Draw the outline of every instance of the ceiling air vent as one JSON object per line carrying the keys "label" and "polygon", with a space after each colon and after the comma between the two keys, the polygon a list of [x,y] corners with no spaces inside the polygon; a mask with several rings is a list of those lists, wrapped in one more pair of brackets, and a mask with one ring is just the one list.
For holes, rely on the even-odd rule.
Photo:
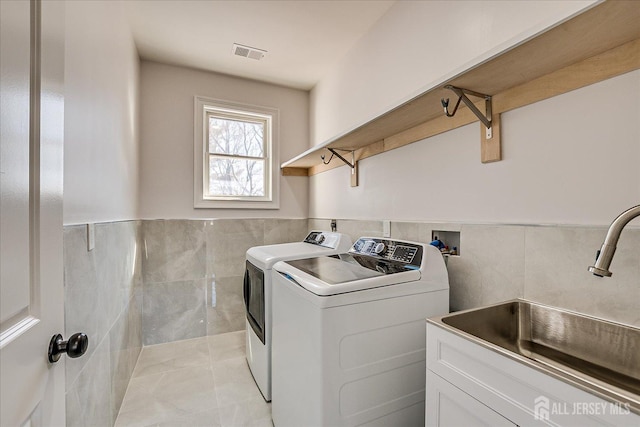
{"label": "ceiling air vent", "polygon": [[267,52],[266,50],[259,49],[247,46],[234,43],[233,46],[233,53],[236,55],[256,60],[260,60],[264,57]]}

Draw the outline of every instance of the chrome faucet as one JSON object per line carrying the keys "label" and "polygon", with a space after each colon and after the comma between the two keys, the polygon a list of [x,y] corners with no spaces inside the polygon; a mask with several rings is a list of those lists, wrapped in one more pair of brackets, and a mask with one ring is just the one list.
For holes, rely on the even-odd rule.
{"label": "chrome faucet", "polygon": [[624,227],[633,219],[640,216],[640,204],[627,210],[620,214],[611,224],[609,228],[605,239],[601,248],[597,253],[595,265],[588,268],[590,272],[597,276],[603,277],[604,276],[609,277],[613,274],[609,270],[610,264],[613,258],[620,235]]}

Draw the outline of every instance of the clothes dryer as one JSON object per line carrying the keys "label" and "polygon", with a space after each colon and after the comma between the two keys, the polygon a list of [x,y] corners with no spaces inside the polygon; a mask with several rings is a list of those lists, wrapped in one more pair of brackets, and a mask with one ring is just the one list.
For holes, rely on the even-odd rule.
{"label": "clothes dryer", "polygon": [[246,268],[244,278],[243,294],[246,314],[246,356],[249,367],[256,383],[266,401],[271,401],[271,318],[272,314],[271,295],[271,280],[272,266],[277,262],[283,260],[292,260],[309,257],[327,255],[345,252],[351,247],[351,237],[340,233],[320,231],[311,231],[302,242],[298,242],[252,247],[246,252]]}

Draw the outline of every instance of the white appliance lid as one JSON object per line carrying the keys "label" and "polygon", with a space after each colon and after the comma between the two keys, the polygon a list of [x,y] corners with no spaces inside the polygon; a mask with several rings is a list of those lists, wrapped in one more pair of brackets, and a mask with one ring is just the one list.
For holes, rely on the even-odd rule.
{"label": "white appliance lid", "polygon": [[246,254],[246,259],[256,266],[262,269],[271,269],[276,262],[284,260],[289,260],[297,258],[301,258],[328,255],[328,254],[335,253],[337,249],[329,248],[304,242],[295,242],[291,243],[251,247]]}
{"label": "white appliance lid", "polygon": [[317,257],[290,261],[288,264],[329,284],[332,285],[375,277],[385,275],[380,271],[364,268],[360,265],[351,261],[342,260],[331,257]]}
{"label": "white appliance lid", "polygon": [[271,269],[276,262],[283,260],[289,260],[348,252],[352,243],[351,238],[347,235],[342,233],[312,230],[306,237],[303,242],[298,242],[251,247],[246,254],[246,259],[258,268],[265,270]]}
{"label": "white appliance lid", "polygon": [[404,269],[400,271],[388,272],[370,269],[348,259],[348,255],[342,253],[341,258],[327,257],[321,257],[291,261],[281,262],[273,267],[289,279],[305,289],[317,295],[327,296],[413,281],[420,280],[421,274],[418,269]]}

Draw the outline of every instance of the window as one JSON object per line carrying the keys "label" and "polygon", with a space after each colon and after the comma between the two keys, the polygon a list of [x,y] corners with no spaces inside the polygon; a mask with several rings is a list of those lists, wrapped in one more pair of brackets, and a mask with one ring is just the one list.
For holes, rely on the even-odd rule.
{"label": "window", "polygon": [[199,208],[242,208],[273,209],[278,208],[278,168],[275,162],[276,156],[278,121],[278,109],[246,105],[196,96],[195,101],[194,162],[194,207]]}
{"label": "window", "polygon": [[232,197],[249,198],[263,198],[268,195],[268,162],[270,123],[270,117],[233,112],[207,111],[206,135],[205,140],[207,159],[205,159],[205,179],[204,198],[211,199]]}

